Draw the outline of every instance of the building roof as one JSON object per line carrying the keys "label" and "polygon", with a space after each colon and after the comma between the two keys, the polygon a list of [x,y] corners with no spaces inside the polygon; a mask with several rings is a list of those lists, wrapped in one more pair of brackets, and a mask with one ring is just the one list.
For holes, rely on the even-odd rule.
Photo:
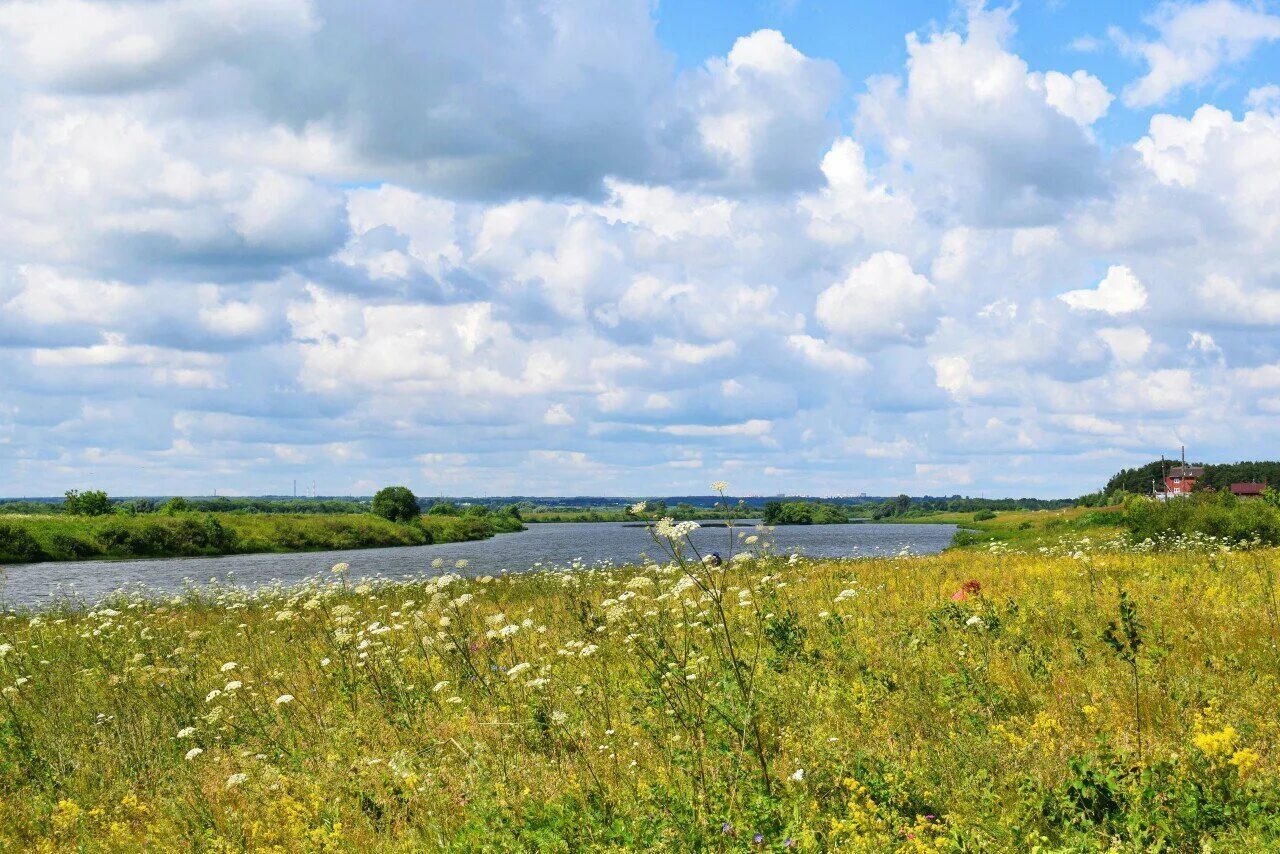
{"label": "building roof", "polygon": [[1169,470],[1169,477],[1182,478],[1201,478],[1204,474],[1204,468],[1200,466],[1175,466]]}
{"label": "building roof", "polygon": [[1261,495],[1267,488],[1266,483],[1250,482],[1238,482],[1231,485],[1230,490],[1232,494],[1239,495]]}

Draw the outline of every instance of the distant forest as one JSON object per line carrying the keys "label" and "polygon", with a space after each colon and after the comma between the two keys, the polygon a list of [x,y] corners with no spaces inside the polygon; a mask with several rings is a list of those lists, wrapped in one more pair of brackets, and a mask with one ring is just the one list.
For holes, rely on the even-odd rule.
{"label": "distant forest", "polygon": [[[1265,482],[1272,485],[1280,485],[1280,461],[1250,461],[1218,464],[1209,464],[1194,462],[1188,465],[1203,466],[1205,473],[1199,485],[1222,490],[1237,482]],[[1104,491],[1108,496],[1122,490],[1132,493],[1151,494],[1153,481],[1159,482],[1162,476],[1160,460],[1139,467],[1122,470],[1109,480]],[[1176,461],[1165,460],[1163,464],[1166,473],[1172,466],[1181,464]]]}

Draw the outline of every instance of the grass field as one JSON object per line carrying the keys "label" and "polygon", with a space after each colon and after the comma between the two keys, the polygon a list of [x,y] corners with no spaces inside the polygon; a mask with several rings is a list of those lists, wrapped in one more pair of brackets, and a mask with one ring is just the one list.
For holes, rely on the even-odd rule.
{"label": "grass field", "polygon": [[484,516],[424,516],[409,524],[394,523],[373,514],[288,514],[180,513],[175,515],[151,514],[133,516],[114,514],[93,517],[50,515],[0,517],[0,563],[107,558],[189,556],[263,552],[287,552],[412,545],[482,539],[496,533],[522,530],[520,521],[503,513]]}
{"label": "grass field", "polygon": [[697,563],[587,572],[365,584],[338,573],[292,591],[208,592],[162,602],[114,600],[89,613],[10,614],[0,624],[0,847],[17,850],[578,850],[1258,851],[1280,846],[1277,551],[1209,551],[1019,554],[960,549],[932,557],[838,562],[768,558],[707,570]]}

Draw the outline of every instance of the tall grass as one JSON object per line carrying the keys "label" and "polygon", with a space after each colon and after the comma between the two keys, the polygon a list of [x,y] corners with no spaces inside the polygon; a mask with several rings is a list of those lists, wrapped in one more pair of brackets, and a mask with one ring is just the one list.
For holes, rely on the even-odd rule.
{"label": "tall grass", "polygon": [[[681,561],[604,571],[548,572],[466,580],[453,575],[394,582],[349,580],[346,568],[295,589],[199,590],[162,602],[117,598],[92,610],[10,614],[0,620],[0,844],[4,849],[559,850],[646,848],[665,850],[1265,850],[1280,841],[1277,692],[1280,670],[1274,613],[1276,551],[1017,555],[955,550],[938,556],[838,562],[753,557],[711,567],[685,552]],[[1141,645],[1111,645],[1119,588],[1140,620]]]}

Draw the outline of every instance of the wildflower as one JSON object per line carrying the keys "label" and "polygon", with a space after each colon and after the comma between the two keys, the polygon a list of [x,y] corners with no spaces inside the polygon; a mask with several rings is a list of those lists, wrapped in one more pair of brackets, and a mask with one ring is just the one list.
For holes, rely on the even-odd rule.
{"label": "wildflower", "polygon": [[804,777],[804,771],[802,768],[796,770],[791,776],[790,774],[790,779],[795,782],[799,782],[803,781]]}
{"label": "wildflower", "polygon": [[507,672],[508,678],[513,678],[523,672],[531,668],[533,666],[527,662],[522,662],[511,667]]}
{"label": "wildflower", "polygon": [[443,558],[434,558],[431,563],[432,568],[436,568],[437,569],[443,566]]}
{"label": "wildflower", "polygon": [[756,833],[753,837],[752,842],[756,845],[762,845],[764,841],[764,837],[762,833]]}
{"label": "wildflower", "polygon": [[1234,753],[1229,762],[1236,767],[1238,773],[1242,776],[1246,775],[1256,767],[1260,760],[1259,754],[1251,748],[1242,748]]}
{"label": "wildflower", "polygon": [[237,690],[241,688],[243,684],[240,680],[232,680],[225,685],[224,690],[229,693]]}
{"label": "wildflower", "polygon": [[331,663],[329,658],[327,657],[321,659],[319,663],[321,667],[327,667]]}
{"label": "wildflower", "polygon": [[644,500],[631,505],[628,509],[631,514],[638,515],[644,512],[647,508],[647,504]]}
{"label": "wildflower", "polygon": [[194,747],[185,753],[185,759],[189,761],[193,760],[203,753],[203,749],[199,747]]}
{"label": "wildflower", "polygon": [[330,569],[333,574],[339,575],[347,573],[349,569],[349,564],[345,562],[341,562],[336,564]]}
{"label": "wildflower", "polygon": [[727,482],[723,481],[716,481],[711,484],[711,489],[716,492],[721,492],[725,491],[728,487]]}
{"label": "wildflower", "polygon": [[190,738],[196,731],[194,727],[188,726],[178,731],[176,738]]}
{"label": "wildflower", "polygon": [[237,666],[237,662],[226,662],[221,666],[220,670],[225,673],[235,669]]}
{"label": "wildflower", "polygon": [[244,773],[236,773],[229,776],[225,784],[226,788],[233,788],[238,786],[247,781],[248,775]]}
{"label": "wildflower", "polygon": [[721,829],[721,833],[728,836],[732,836],[736,834],[733,827],[729,822],[724,822]]}
{"label": "wildflower", "polygon": [[8,653],[14,649],[13,645],[8,643],[0,644],[0,659],[3,659]]}
{"label": "wildflower", "polygon": [[551,717],[552,722],[558,725],[562,725],[568,721],[568,714],[558,709],[552,712]]}
{"label": "wildflower", "polygon": [[218,697],[223,693],[221,689],[213,689],[207,694],[205,698],[205,702],[208,703],[212,701]]}
{"label": "wildflower", "polygon": [[470,562],[466,559],[460,559],[455,562],[455,568],[461,569],[466,567]]}
{"label": "wildflower", "polygon": [[985,628],[985,622],[977,615],[971,615],[966,621],[965,625],[969,627]]}
{"label": "wildflower", "polygon": [[275,705],[279,706],[288,704],[294,701],[293,695],[288,694],[284,694],[275,699]]}

